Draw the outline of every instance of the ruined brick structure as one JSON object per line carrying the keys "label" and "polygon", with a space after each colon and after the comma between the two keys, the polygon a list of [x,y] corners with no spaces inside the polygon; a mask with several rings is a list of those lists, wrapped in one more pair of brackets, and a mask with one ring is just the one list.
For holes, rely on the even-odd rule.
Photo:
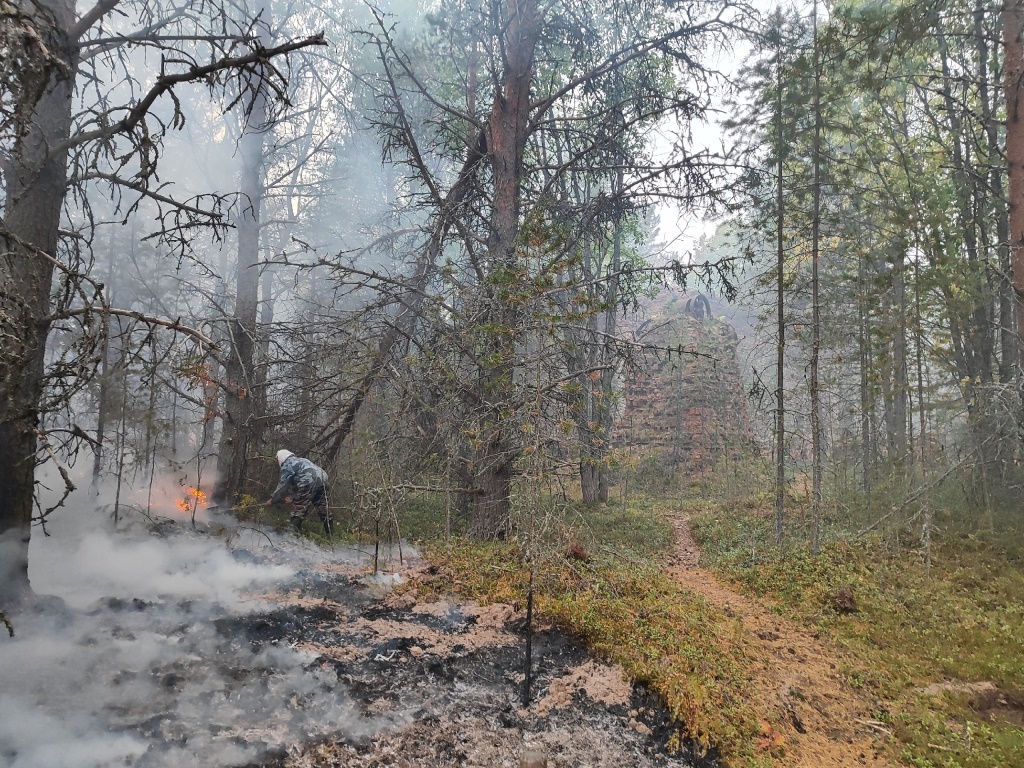
{"label": "ruined brick structure", "polygon": [[658,461],[670,476],[682,471],[691,476],[705,475],[725,458],[736,460],[756,449],[749,404],[737,361],[738,333],[724,318],[713,315],[718,303],[695,292],[665,291],[646,307],[645,319],[634,328],[637,340],[656,347],[682,349],[683,353],[662,351],[649,355],[644,371],[629,378],[625,386],[623,414],[618,423],[619,441],[631,444],[633,456]]}

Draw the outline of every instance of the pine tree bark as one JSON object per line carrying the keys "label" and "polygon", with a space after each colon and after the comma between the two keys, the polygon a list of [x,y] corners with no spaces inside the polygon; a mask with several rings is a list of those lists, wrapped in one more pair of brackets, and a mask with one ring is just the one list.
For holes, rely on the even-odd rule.
{"label": "pine tree bark", "polygon": [[501,91],[494,100],[488,124],[488,151],[494,185],[487,247],[489,264],[494,265],[490,325],[498,331],[489,333],[489,342],[501,363],[481,369],[481,400],[485,409],[474,459],[476,493],[471,528],[474,535],[485,538],[504,534],[509,516],[512,470],[517,454],[502,426],[506,420],[502,413],[513,374],[510,350],[516,321],[516,311],[501,299],[502,283],[512,279],[518,266],[517,252],[524,154],[529,125],[531,84],[534,66],[534,55],[540,29],[540,16],[536,0],[508,1],[504,34],[504,71]]}
{"label": "pine tree bark", "polygon": [[31,595],[28,577],[28,550],[31,530],[40,400],[43,392],[45,348],[49,327],[50,290],[57,250],[59,225],[67,181],[67,151],[50,151],[70,136],[74,74],[77,66],[74,44],[67,33],[74,23],[74,3],[69,0],[39,0],[34,4],[37,28],[57,65],[45,67],[46,84],[34,106],[28,104],[27,117],[21,124],[9,163],[3,228],[0,232],[0,337],[3,341],[3,353],[0,357],[0,610],[15,606]]}
{"label": "pine tree bark", "polygon": [[1008,226],[1009,258],[1012,268],[1012,279],[1018,340],[1024,340],[1024,98],[1024,44],[1022,40],[1022,9],[1021,0],[1005,0],[1002,13],[1002,32],[1004,55],[1004,89],[1006,105],[1006,153],[1008,188]]}
{"label": "pine tree bark", "polygon": [[246,117],[244,133],[240,141],[243,166],[241,181],[241,209],[237,224],[237,246],[235,312],[228,322],[229,353],[224,362],[224,419],[218,453],[218,476],[213,498],[220,503],[231,503],[244,489],[248,452],[254,429],[255,402],[254,393],[255,374],[254,369],[260,277],[259,266],[261,215],[264,193],[263,174],[265,126],[268,114],[266,96],[260,91]]}

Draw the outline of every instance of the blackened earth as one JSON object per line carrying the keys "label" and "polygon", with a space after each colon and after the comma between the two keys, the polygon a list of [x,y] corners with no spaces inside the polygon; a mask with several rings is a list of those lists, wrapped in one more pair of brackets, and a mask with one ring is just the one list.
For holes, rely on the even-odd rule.
{"label": "blackened earth", "polygon": [[[52,717],[69,719],[88,709],[92,729],[132,740],[135,752],[114,762],[81,763],[149,768],[230,767],[237,768],[378,768],[517,767],[525,749],[541,749],[550,767],[599,768],[717,765],[716,756],[667,749],[676,727],[659,700],[639,684],[618,704],[604,704],[578,690],[557,706],[540,707],[551,685],[589,660],[583,644],[548,626],[534,632],[529,701],[524,705],[525,623],[522,612],[508,608],[498,626],[482,632],[479,607],[455,601],[418,606],[413,598],[395,601],[391,588],[422,564],[390,564],[400,573],[381,576],[349,553],[324,553],[299,540],[284,539],[269,547],[233,548],[237,562],[258,565],[287,564],[297,569],[294,579],[251,597],[251,612],[201,599],[104,599],[85,612],[51,609],[46,619],[75,652],[40,679],[36,700],[47,704]],[[0,739],[0,764],[18,764],[19,754]],[[95,682],[86,707],[67,693]]]}

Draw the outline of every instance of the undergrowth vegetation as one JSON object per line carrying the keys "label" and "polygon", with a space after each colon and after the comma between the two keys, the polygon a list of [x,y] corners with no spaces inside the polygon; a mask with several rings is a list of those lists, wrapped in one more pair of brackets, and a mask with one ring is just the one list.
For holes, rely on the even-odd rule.
{"label": "undergrowth vegetation", "polygon": [[[701,561],[745,594],[803,625],[837,650],[845,680],[872,703],[871,717],[904,761],[923,768],[999,768],[1024,764],[1024,532],[1010,506],[970,507],[956,482],[930,489],[934,528],[926,549],[920,507],[892,502],[908,496],[902,488],[880,486],[870,497],[844,492],[829,499],[824,552],[815,558],[807,550],[809,493],[798,477],[787,497],[787,540],[781,552],[775,547],[771,486],[757,467],[736,464],[696,480],[684,478],[653,490],[636,481],[628,500],[590,507],[550,496],[532,500],[542,508],[517,512],[514,534],[505,541],[479,542],[466,539],[466,518],[437,494],[408,495],[398,503],[337,515],[339,535],[358,542],[392,541],[399,535],[424,547],[438,571],[421,589],[525,606],[531,564],[534,570],[534,606],[538,621],[556,624],[660,696],[680,725],[676,745],[691,741],[699,749],[715,749],[733,766],[785,765],[784,748],[764,736],[769,713],[753,694],[757,664],[764,664],[749,647],[741,621],[682,588],[664,571],[665,558],[675,542],[668,514],[686,513],[702,551]],[[287,524],[286,512],[252,504],[249,518],[281,528]],[[321,537],[317,519],[306,523],[305,536]]]}
{"label": "undergrowth vegetation", "polygon": [[694,532],[703,549],[703,561],[744,591],[785,614],[817,629],[856,660],[845,672],[848,682],[872,695],[878,709],[873,715],[890,728],[902,757],[913,765],[958,768],[998,768],[1024,764],[1024,647],[1024,586],[1022,532],[1003,525],[993,530],[989,514],[970,524],[962,509],[939,510],[928,563],[918,530],[893,526],[860,538],[836,536],[819,557],[813,557],[798,540],[780,555],[766,544],[773,538],[772,508],[758,500],[747,504],[690,502]]}

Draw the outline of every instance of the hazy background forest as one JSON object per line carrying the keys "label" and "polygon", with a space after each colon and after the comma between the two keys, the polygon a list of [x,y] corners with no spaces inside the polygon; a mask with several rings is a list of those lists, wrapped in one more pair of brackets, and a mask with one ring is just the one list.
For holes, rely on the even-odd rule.
{"label": "hazy background forest", "polygon": [[[66,0],[0,3],[0,455],[0,614],[11,631],[56,562],[38,539],[89,524],[111,532],[169,518],[201,528],[227,511],[245,526],[280,532],[288,512],[263,505],[277,481],[276,451],[284,447],[325,467],[340,539],[431,547],[481,593],[507,598],[501,575],[485,587],[463,572],[499,553],[519,575],[517,600],[542,592],[542,608],[609,654],[608,605],[583,618],[567,606],[583,568],[631,568],[671,550],[677,517],[719,576],[826,634],[884,671],[842,673],[881,702],[864,717],[916,765],[1008,765],[1024,754],[1020,579],[1024,261],[1024,131],[1017,112],[1024,68],[1019,2],[923,0],[787,5],[641,0],[491,3],[236,2],[232,0],[102,0],[88,9]],[[734,726],[687,705],[690,735],[731,755],[784,753],[754,715],[723,708]],[[952,689],[941,710],[906,693],[936,679],[992,684],[1007,717],[967,701],[975,689]],[[704,696],[697,666],[654,688],[675,710]],[[601,571],[626,603],[647,576],[627,587]],[[661,672],[637,660],[631,676],[657,681]]]}

